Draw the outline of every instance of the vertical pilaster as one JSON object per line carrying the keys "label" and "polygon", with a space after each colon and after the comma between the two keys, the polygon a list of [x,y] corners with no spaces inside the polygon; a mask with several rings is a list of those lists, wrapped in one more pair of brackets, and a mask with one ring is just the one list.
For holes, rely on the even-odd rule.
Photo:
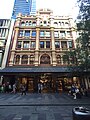
{"label": "vertical pilaster", "polygon": [[19,65],[21,65],[22,55],[20,55],[20,58]]}
{"label": "vertical pilaster", "polygon": [[55,49],[55,45],[54,32],[54,28],[51,28],[51,34],[52,46],[52,62],[53,66],[56,66],[57,62],[56,64],[56,58]]}
{"label": "vertical pilaster", "polygon": [[39,48],[39,33],[40,29],[38,28],[36,28],[36,44],[35,57],[35,66],[38,66],[39,62],[39,55],[38,57],[39,52],[38,54]]}
{"label": "vertical pilaster", "polygon": [[15,35],[13,43],[12,51],[11,52],[10,61],[9,65],[12,66],[13,64],[15,51],[17,40],[18,36],[18,32],[19,28],[16,28],[15,31]]}

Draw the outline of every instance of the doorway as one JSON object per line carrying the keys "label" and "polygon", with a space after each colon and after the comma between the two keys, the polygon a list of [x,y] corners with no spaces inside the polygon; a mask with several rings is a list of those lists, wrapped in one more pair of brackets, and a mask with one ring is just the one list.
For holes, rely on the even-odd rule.
{"label": "doorway", "polygon": [[52,76],[49,74],[41,74],[38,82],[41,86],[41,93],[48,93],[53,92],[53,83]]}

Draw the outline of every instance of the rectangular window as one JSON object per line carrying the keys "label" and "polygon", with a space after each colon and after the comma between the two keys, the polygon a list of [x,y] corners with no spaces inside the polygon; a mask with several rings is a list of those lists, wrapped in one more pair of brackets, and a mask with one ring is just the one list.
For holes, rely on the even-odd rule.
{"label": "rectangular window", "polygon": [[44,41],[41,41],[40,44],[40,48],[44,48]]}
{"label": "rectangular window", "polygon": [[59,41],[55,41],[55,48],[60,48],[60,42]]}
{"label": "rectangular window", "polygon": [[28,41],[24,41],[23,46],[23,48],[27,48],[25,49],[29,48],[29,42]]}
{"label": "rectangular window", "polygon": [[25,37],[29,37],[30,36],[30,32],[31,31],[27,30],[25,32]]}
{"label": "rectangular window", "polygon": [[0,53],[0,65],[1,67],[3,56],[3,55],[4,54]]}
{"label": "rectangular window", "polygon": [[23,30],[20,30],[19,33],[19,37],[22,37],[23,35]]}
{"label": "rectangular window", "polygon": [[59,37],[58,31],[55,31],[54,33],[54,37]]}
{"label": "rectangular window", "polygon": [[61,37],[65,37],[66,36],[65,31],[60,31],[60,35]]}
{"label": "rectangular window", "polygon": [[40,37],[44,37],[44,31],[40,31]]}
{"label": "rectangular window", "polygon": [[72,48],[73,47],[72,42],[73,41],[68,41],[69,48]]}
{"label": "rectangular window", "polygon": [[32,37],[36,37],[36,31],[32,31]]}
{"label": "rectangular window", "polygon": [[50,32],[48,31],[45,32],[45,37],[50,37]]}
{"label": "rectangular window", "polygon": [[67,31],[67,37],[71,37],[71,31]]}
{"label": "rectangular window", "polygon": [[18,42],[17,44],[17,48],[21,48],[21,46],[22,42]]}
{"label": "rectangular window", "polygon": [[50,48],[50,41],[46,41],[46,48]]}
{"label": "rectangular window", "polygon": [[2,47],[6,44],[5,40],[1,40],[0,43],[0,47]]}
{"label": "rectangular window", "polygon": [[31,42],[31,43],[30,47],[33,48],[35,48],[36,44],[35,46],[35,42]]}
{"label": "rectangular window", "polygon": [[0,37],[5,37],[6,33],[6,29],[2,29],[1,27],[0,32]]}
{"label": "rectangular window", "polygon": [[66,49],[67,47],[67,42],[65,41],[61,41],[61,43],[62,49]]}

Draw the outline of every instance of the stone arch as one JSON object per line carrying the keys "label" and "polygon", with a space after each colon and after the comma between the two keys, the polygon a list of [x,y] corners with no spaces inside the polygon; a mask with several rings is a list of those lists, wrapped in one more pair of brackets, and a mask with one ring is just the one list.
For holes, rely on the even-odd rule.
{"label": "stone arch", "polygon": [[28,64],[28,55],[23,55],[22,57],[21,64]]}
{"label": "stone arch", "polygon": [[50,64],[50,56],[47,54],[43,54],[40,58],[40,64]]}
{"label": "stone arch", "polygon": [[59,54],[56,56],[57,62],[57,64],[61,64],[61,56]]}
{"label": "stone arch", "polygon": [[20,60],[20,55],[16,55],[16,57],[15,64],[19,64]]}
{"label": "stone arch", "polygon": [[68,64],[69,62],[69,56],[67,55],[63,55],[62,59],[63,57],[63,64]]}

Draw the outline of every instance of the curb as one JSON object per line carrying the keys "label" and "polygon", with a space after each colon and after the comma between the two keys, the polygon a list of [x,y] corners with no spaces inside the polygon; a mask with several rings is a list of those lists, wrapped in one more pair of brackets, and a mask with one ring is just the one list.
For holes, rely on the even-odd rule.
{"label": "curb", "polygon": [[84,106],[85,105],[90,106],[90,104],[85,103],[87,104],[84,103],[82,104],[0,104],[0,106]]}

